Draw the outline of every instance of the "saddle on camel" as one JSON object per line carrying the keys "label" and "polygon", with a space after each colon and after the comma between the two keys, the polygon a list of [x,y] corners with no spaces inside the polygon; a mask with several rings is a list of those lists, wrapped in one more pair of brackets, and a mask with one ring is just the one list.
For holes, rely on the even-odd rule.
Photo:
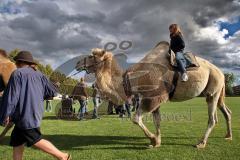
{"label": "saddle on camel", "polygon": [[[165,66],[171,71],[174,71],[174,75],[172,79],[172,84],[169,93],[169,98],[171,99],[174,94],[175,89],[179,78],[179,73],[180,75],[178,68],[175,54],[170,48],[167,56],[169,61],[169,64]],[[127,69],[123,75],[123,85],[126,95],[130,96],[134,94],[131,90],[133,87],[134,86],[131,86],[130,80],[132,80],[139,77],[139,73],[137,72],[132,73],[132,72],[128,70]],[[186,61],[186,70],[189,71],[198,70],[198,69],[200,66],[197,60],[195,55],[191,52],[186,52],[183,54]],[[160,55],[162,51],[160,48],[159,50],[157,49],[158,45],[162,45],[160,44],[164,42],[159,42],[155,47],[157,53],[158,51]],[[169,87],[169,84],[165,84],[168,85],[165,87]]]}

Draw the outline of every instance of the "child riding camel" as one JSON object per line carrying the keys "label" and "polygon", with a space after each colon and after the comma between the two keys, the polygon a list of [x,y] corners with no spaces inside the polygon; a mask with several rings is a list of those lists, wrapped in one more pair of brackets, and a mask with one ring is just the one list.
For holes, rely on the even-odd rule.
{"label": "child riding camel", "polygon": [[185,58],[184,57],[183,53],[185,46],[185,42],[184,42],[182,33],[180,28],[178,24],[172,24],[169,26],[170,36],[170,40],[171,38],[170,45],[170,49],[175,53],[177,65],[178,65],[178,68],[181,73],[181,75],[182,81],[186,81],[188,80],[188,76],[186,70],[186,65],[187,63]]}

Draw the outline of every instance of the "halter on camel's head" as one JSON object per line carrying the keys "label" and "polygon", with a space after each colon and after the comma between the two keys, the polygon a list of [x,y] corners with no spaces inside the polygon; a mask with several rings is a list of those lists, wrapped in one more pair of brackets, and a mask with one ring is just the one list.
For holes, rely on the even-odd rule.
{"label": "halter on camel's head", "polygon": [[97,70],[98,69],[102,68],[106,61],[111,59],[112,57],[112,53],[108,52],[103,49],[98,48],[94,48],[91,53],[93,54],[84,58],[77,63],[76,67],[75,67],[77,71],[81,71],[84,70],[88,73],[95,73]]}

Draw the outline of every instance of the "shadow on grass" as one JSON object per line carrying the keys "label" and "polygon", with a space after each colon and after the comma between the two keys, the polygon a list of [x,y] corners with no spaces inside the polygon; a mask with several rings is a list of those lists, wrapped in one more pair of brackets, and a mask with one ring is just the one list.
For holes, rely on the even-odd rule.
{"label": "shadow on grass", "polygon": [[[67,118],[58,118],[57,116],[53,115],[47,115],[49,116],[45,116],[44,115],[43,120],[57,120],[72,121],[80,121],[77,117],[77,116],[69,118],[65,117]],[[131,119],[127,117],[121,118],[117,114],[115,115],[105,116],[108,114],[99,114],[100,118],[102,117],[100,116],[104,116],[104,119],[120,119],[127,120],[131,121]],[[85,118],[84,121],[95,120],[97,119],[93,119],[91,114],[87,115],[83,118]]]}
{"label": "shadow on grass", "polygon": [[53,115],[49,116],[45,116],[44,115],[43,120],[57,120],[60,119],[55,116],[51,116]]}
{"label": "shadow on grass", "polygon": [[[53,116],[51,115],[52,116],[47,116],[43,117],[43,120],[58,120],[71,121],[78,121],[80,120],[74,117],[68,118],[58,118],[57,116]],[[87,118],[87,120],[88,120],[88,119]],[[89,118],[89,120],[90,120],[90,119]]]}
{"label": "shadow on grass", "polygon": [[[43,138],[48,140],[53,143],[56,147],[62,150],[83,150],[88,149],[88,145],[91,149],[133,149],[137,150],[142,149],[146,149],[146,143],[142,143],[142,139],[145,139],[145,137],[137,137],[117,136],[99,136],[71,135],[44,135]],[[8,135],[0,144],[1,145],[9,145],[10,138]],[[118,147],[117,145],[122,145]]]}
{"label": "shadow on grass", "polygon": [[[127,150],[125,149],[136,150],[143,150],[147,149],[148,141],[148,139],[144,137],[140,137],[118,136],[94,136],[88,135],[90,136],[84,135],[44,135],[43,138],[48,140],[50,141],[60,149],[63,150],[91,150],[95,149],[99,150],[104,149],[102,150],[113,149],[120,149]],[[182,146],[186,146],[191,147],[195,144],[191,144],[192,139],[196,140],[200,137],[161,137],[166,141],[162,143],[163,147],[164,145],[168,145],[175,146],[173,145]],[[2,145],[9,145],[9,143],[10,137],[5,137],[4,141],[0,143]],[[186,144],[186,142],[176,142],[176,140],[180,140],[181,139],[188,139],[190,144]],[[223,138],[221,137],[210,137],[213,138]]]}

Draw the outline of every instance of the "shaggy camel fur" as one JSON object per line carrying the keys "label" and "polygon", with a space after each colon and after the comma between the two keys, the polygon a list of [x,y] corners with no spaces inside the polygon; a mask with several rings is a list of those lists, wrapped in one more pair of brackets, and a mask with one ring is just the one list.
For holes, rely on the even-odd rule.
{"label": "shaggy camel fur", "polygon": [[[159,147],[161,143],[160,122],[160,114],[159,112],[160,104],[169,100],[172,101],[183,101],[194,98],[202,93],[206,96],[206,100],[208,105],[208,113],[209,117],[207,129],[203,137],[196,146],[198,148],[205,148],[209,136],[217,121],[216,111],[217,107],[221,110],[226,120],[227,126],[227,130],[226,139],[232,139],[231,120],[231,112],[225,104],[224,102],[225,92],[225,82],[223,73],[215,66],[206,60],[197,57],[197,60],[200,66],[197,70],[188,71],[189,80],[186,82],[182,82],[179,77],[176,87],[173,84],[173,78],[175,73],[169,64],[169,46],[168,42],[160,42],[157,46],[152,49],[139,63],[135,64],[128,69],[129,80],[131,85],[131,89],[133,93],[140,93],[141,97],[141,104],[133,118],[133,122],[138,125],[142,129],[146,136],[150,139],[151,143],[150,147]],[[123,78],[122,78],[124,71],[119,66],[113,56],[113,54],[102,49],[93,49],[91,55],[78,62],[76,69],[79,71],[86,70],[90,73],[95,73],[96,81],[98,87],[103,94],[110,98],[113,102],[117,104],[128,99],[124,91],[123,82]],[[143,113],[147,113],[152,112],[154,124],[156,128],[156,134],[151,133],[143,123],[142,119]],[[175,91],[172,97],[170,98],[169,94],[175,89]]]}
{"label": "shaggy camel fur", "polygon": [[6,86],[11,75],[12,71],[14,71],[16,68],[15,64],[12,62],[7,58],[3,57],[0,54],[0,77],[1,77],[4,84]]}
{"label": "shaggy camel fur", "polygon": [[[2,89],[6,87],[9,79],[12,73],[16,68],[15,64],[8,59],[4,57],[3,58],[0,54],[0,80],[2,83],[0,87]],[[2,140],[8,131],[13,125],[14,124],[9,124],[3,131],[0,136],[0,141]],[[2,91],[2,90],[0,91],[1,93]]]}

